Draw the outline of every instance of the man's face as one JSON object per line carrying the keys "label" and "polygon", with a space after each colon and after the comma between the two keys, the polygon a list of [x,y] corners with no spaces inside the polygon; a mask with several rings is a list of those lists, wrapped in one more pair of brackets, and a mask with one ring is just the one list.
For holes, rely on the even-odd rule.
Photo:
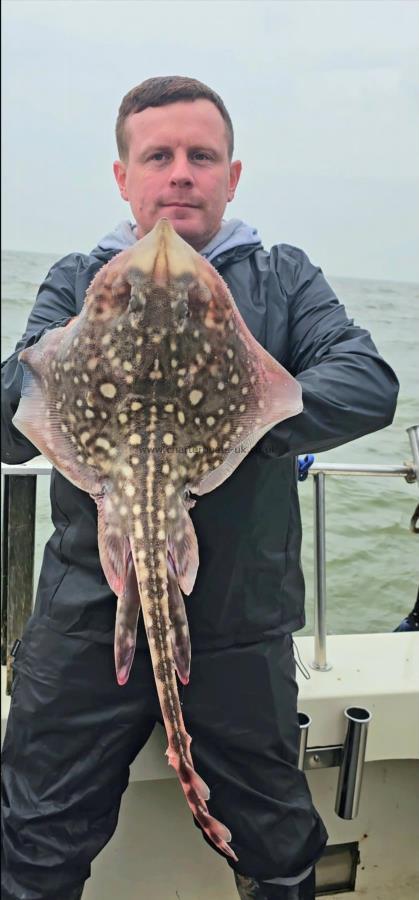
{"label": "man's face", "polygon": [[205,98],[188,102],[178,102],[161,107],[151,107],[129,116],[125,123],[128,152],[128,160],[114,162],[114,172],[122,198],[129,201],[137,226],[138,239],[147,234],[162,216],[169,219],[177,233],[197,250],[201,250],[219,230],[226,203],[233,199],[241,170],[240,161],[229,162],[226,130],[223,118],[215,105]]}

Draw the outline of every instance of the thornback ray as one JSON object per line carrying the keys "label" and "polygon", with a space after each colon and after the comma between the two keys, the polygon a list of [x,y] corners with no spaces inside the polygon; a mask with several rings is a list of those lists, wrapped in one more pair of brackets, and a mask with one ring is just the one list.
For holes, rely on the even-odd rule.
{"label": "thornback ray", "polygon": [[13,422],[64,476],[95,499],[98,509],[98,546],[105,577],[117,597],[115,633],[115,660],[118,683],[126,684],[134,656],[138,616],[142,609],[160,705],[168,740],[168,762],[175,768],[193,815],[213,843],[235,860],[229,829],[212,817],[207,805],[209,790],[195,770],[179,700],[177,677],[185,685],[193,675],[189,634],[183,596],[192,592],[199,563],[197,539],[189,512],[197,497],[217,488],[231,475],[261,437],[276,424],[302,411],[301,388],[297,381],[261,347],[246,326],[223,279],[211,265],[178,236],[167,219],[160,219],[151,232],[100,269],[89,287],[81,313],[66,326],[53,329],[19,355],[25,370],[22,398]]}

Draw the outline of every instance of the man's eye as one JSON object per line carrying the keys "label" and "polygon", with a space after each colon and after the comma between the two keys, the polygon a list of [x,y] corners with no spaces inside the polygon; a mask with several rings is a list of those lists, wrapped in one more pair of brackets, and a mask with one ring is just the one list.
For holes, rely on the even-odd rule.
{"label": "man's eye", "polygon": [[196,152],[194,155],[196,159],[198,157],[208,160],[210,159],[210,156],[207,154],[203,152]]}
{"label": "man's eye", "polygon": [[167,153],[166,153],[162,151],[155,151],[157,152],[153,153],[151,159],[153,159],[159,161],[163,158],[166,157],[167,157]]}

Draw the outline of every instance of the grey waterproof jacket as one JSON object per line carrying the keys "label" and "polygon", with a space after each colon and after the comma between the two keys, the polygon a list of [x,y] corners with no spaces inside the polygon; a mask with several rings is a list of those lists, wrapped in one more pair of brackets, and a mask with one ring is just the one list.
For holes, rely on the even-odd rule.
{"label": "grey waterproof jacket", "polygon": [[[297,486],[297,454],[327,450],[391,424],[399,386],[395,374],[377,352],[368,332],[352,323],[318,267],[299,249],[281,243],[268,252],[255,242],[223,251],[211,261],[227,283],[244,320],[256,339],[301,382],[304,411],[270,430],[222,487],[198,500],[191,513],[198,539],[200,563],[196,584],[186,604],[193,648],[203,650],[253,642],[300,629],[304,624],[304,583],[300,563],[301,531]],[[116,599],[107,584],[99,562],[96,529],[96,504],[54,469],[51,482],[52,516],[55,530],[45,549],[34,614],[44,616],[50,627],[91,640],[113,642]],[[13,426],[11,421],[19,402],[23,376],[17,353],[38,340],[45,330],[61,325],[81,310],[86,290],[98,269],[116,253],[99,247],[91,255],[71,254],[53,266],[40,289],[25,334],[11,357],[2,365],[2,459],[9,463],[21,463],[39,453]],[[146,644],[142,621],[139,626],[138,645]]]}

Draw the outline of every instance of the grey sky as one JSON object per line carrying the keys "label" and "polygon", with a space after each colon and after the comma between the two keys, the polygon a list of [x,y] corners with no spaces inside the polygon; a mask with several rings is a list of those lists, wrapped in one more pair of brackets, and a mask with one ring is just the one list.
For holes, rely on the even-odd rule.
{"label": "grey sky", "polygon": [[279,0],[273,2],[129,0],[3,0],[3,248],[64,254],[73,250],[87,251],[121,219],[130,217],[129,206],[120,199],[111,169],[115,157],[114,124],[121,97],[134,85],[153,75],[186,74],[205,81],[221,94],[233,119],[236,135],[235,157],[243,160],[244,170],[235,201],[227,207],[226,218],[237,216],[258,227],[266,247],[282,241],[302,247],[328,274],[419,281],[419,52],[419,3],[414,0]]}

